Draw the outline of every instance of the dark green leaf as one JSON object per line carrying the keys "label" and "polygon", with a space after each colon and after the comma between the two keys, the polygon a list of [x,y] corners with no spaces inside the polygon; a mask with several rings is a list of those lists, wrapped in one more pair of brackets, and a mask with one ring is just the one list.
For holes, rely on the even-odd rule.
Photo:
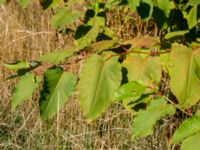
{"label": "dark green leaf", "polygon": [[41,118],[44,120],[49,119],[61,109],[67,101],[69,96],[71,95],[74,89],[76,82],[76,78],[73,74],[65,72],[60,68],[56,67],[49,69],[45,72],[44,77],[44,82],[43,89],[41,93],[40,104],[40,108]]}

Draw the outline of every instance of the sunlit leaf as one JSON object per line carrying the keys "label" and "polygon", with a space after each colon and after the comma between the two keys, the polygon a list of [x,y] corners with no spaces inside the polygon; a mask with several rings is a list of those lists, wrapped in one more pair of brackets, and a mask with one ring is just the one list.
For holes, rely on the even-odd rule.
{"label": "sunlit leaf", "polygon": [[29,63],[25,61],[20,61],[20,62],[5,64],[4,65],[5,67],[11,70],[17,70],[22,69],[26,69],[30,67]]}
{"label": "sunlit leaf", "polygon": [[193,6],[189,12],[185,17],[187,20],[187,22],[190,30],[191,29],[197,24],[197,6],[194,6],[194,8]]}
{"label": "sunlit leaf", "polygon": [[195,115],[190,118],[185,120],[176,130],[171,140],[171,143],[177,143],[195,134],[196,133],[200,132],[200,111],[198,111]]}
{"label": "sunlit leaf", "polygon": [[200,71],[199,73],[200,67],[200,49],[195,51],[194,52],[191,48],[181,45],[176,45],[178,44],[174,45],[173,45],[171,54],[170,55],[170,64],[169,68],[170,76],[170,87],[173,93],[176,97],[180,105],[184,107],[189,107],[197,103],[200,97]]}
{"label": "sunlit leaf", "polygon": [[176,31],[167,33],[164,38],[168,40],[169,39],[176,37],[183,36],[190,31],[185,30],[187,31]]}
{"label": "sunlit leaf", "polygon": [[184,140],[183,141],[182,145],[181,146],[181,150],[199,150],[200,146],[200,142],[199,144],[200,138],[200,131],[195,134],[191,136]]}
{"label": "sunlit leaf", "polygon": [[116,58],[112,58],[107,61],[104,60],[104,58],[98,55],[91,55],[85,62],[82,69],[78,86],[79,94],[80,105],[83,111],[85,116],[87,117],[88,121],[90,121],[100,116],[102,112],[106,110],[113,100],[114,93],[115,91],[119,86],[121,82],[121,67]]}

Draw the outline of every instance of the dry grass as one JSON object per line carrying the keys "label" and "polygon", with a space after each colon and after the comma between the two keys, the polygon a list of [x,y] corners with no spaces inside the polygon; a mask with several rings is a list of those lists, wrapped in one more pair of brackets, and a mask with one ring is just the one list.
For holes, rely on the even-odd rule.
{"label": "dry grass", "polygon": [[[56,149],[56,145],[59,145],[58,149],[120,149],[151,150],[163,150],[167,149],[166,140],[165,138],[168,133],[167,126],[170,119],[166,119],[161,122],[158,130],[157,127],[153,136],[138,140],[137,144],[131,141],[131,129],[132,115],[123,109],[122,104],[115,104],[100,118],[90,124],[86,123],[78,107],[77,102],[76,94],[73,95],[70,100],[60,112],[59,117],[59,122],[55,118],[49,122],[42,122],[39,117],[38,102],[38,92],[35,92],[31,100],[28,101],[23,104],[15,111],[11,111],[11,92],[16,80],[8,81],[3,80],[12,73],[11,72],[0,66],[0,145],[0,149],[50,149]],[[49,21],[52,15],[51,11],[43,12],[41,8],[37,2],[33,3],[28,9],[22,10],[14,1],[5,6],[0,6],[0,60],[1,64],[12,62],[19,60],[33,60],[39,56],[47,52],[70,47],[72,44],[72,39],[70,36],[58,34],[50,28]],[[116,18],[108,22],[120,37],[127,39],[131,37],[146,34],[158,34],[155,28],[147,25],[142,26],[139,19],[135,16],[128,21],[123,23],[119,20],[125,15],[119,11],[115,15]],[[71,63],[70,70],[74,72],[77,71],[78,64]]]}

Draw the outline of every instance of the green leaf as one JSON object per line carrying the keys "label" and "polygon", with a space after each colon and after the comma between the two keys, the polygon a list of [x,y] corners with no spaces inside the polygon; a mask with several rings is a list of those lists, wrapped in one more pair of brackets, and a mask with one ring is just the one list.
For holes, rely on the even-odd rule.
{"label": "green leaf", "polygon": [[200,142],[199,144],[200,138],[200,132],[197,132],[197,133],[191,136],[184,140],[181,146],[181,150],[199,150],[200,146]]}
{"label": "green leaf", "polygon": [[136,81],[132,81],[122,85],[122,86],[117,89],[114,96],[115,96],[115,99],[120,100],[126,99],[127,98],[131,98],[131,97],[136,99],[140,97],[145,91],[146,90],[146,86],[141,82]]}
{"label": "green leaf", "polygon": [[92,42],[96,41],[96,39],[99,33],[99,27],[97,26],[92,26],[91,28],[86,34],[79,38],[75,41],[75,45],[76,45],[82,48],[89,46]]}
{"label": "green leaf", "polygon": [[106,61],[105,62],[104,58],[98,55],[91,55],[85,62],[81,72],[79,84],[78,83],[80,105],[83,111],[85,116],[87,117],[88,121],[90,121],[100,116],[102,112],[104,112],[108,107],[113,100],[114,93],[116,89],[120,86],[121,80],[121,67],[117,59],[113,58],[110,59]]}
{"label": "green leaf", "polygon": [[133,121],[132,130],[132,136],[133,140],[134,138],[139,136],[140,137],[144,137],[149,135],[153,133],[153,127],[160,118],[165,116],[168,115],[172,115],[175,113],[175,109],[171,104],[167,104],[167,102],[161,97],[157,97],[159,98],[154,99],[149,105],[146,110],[140,110],[137,114]]}
{"label": "green leaf", "polygon": [[174,144],[179,142],[186,138],[195,134],[196,133],[200,132],[200,111],[198,111],[195,115],[190,118],[185,120],[176,130],[171,140],[171,144],[172,143]]}
{"label": "green leaf", "polygon": [[128,5],[131,9],[134,13],[135,12],[137,7],[140,5],[140,0],[126,0],[128,1]]}
{"label": "green leaf", "polygon": [[44,80],[43,89],[41,93],[40,102],[40,110],[41,118],[44,120],[49,119],[61,109],[67,101],[69,96],[71,95],[74,89],[76,82],[76,78],[73,74],[65,72],[60,68],[59,67],[55,67],[50,69],[49,69],[45,72],[44,76]]}
{"label": "green leaf", "polygon": [[26,8],[32,1],[33,0],[17,0],[17,1],[20,5],[22,8]]}
{"label": "green leaf", "polygon": [[68,25],[72,24],[75,21],[80,17],[81,13],[77,11],[73,11],[73,12],[68,9],[67,7],[63,7],[63,8],[58,9],[55,15],[52,17],[51,22],[51,26],[54,28],[59,28],[63,29],[64,28]]}
{"label": "green leaf", "polygon": [[12,95],[12,106],[13,110],[20,104],[31,97],[34,91],[38,86],[40,81],[39,78],[35,77],[32,73],[27,73],[23,76],[22,76],[14,88]]}
{"label": "green leaf", "polygon": [[94,17],[88,21],[87,25],[93,26],[104,27],[105,27],[105,18],[103,17],[96,16]]}
{"label": "green leaf", "polygon": [[176,31],[167,33],[164,38],[165,39],[167,40],[175,37],[183,36],[190,31],[187,30],[185,31]]}
{"label": "green leaf", "polygon": [[65,50],[53,52],[48,53],[42,56],[38,59],[38,61],[45,62],[52,64],[57,64],[61,61],[62,61],[67,58],[71,56],[77,51],[78,51],[78,48],[73,48],[71,49]]}
{"label": "green leaf", "polygon": [[180,105],[184,107],[189,107],[197,103],[200,97],[200,71],[199,73],[200,67],[200,49],[195,51],[194,51],[190,48],[185,46],[176,44],[177,45],[173,45],[171,54],[170,55],[170,64],[169,68],[170,78],[170,87],[173,93],[176,97]]}
{"label": "green leaf", "polygon": [[26,69],[30,67],[29,63],[25,61],[20,61],[20,62],[5,64],[4,65],[5,67],[11,70],[17,70],[22,69]]}
{"label": "green leaf", "polygon": [[200,4],[200,1],[198,0],[189,0],[188,3],[189,5],[193,5],[196,6]]}
{"label": "green leaf", "polygon": [[193,6],[195,7],[192,7],[188,14],[185,16],[186,19],[190,30],[191,29],[197,24],[197,6]]}
{"label": "green leaf", "polygon": [[142,55],[136,54],[130,54],[132,55],[128,55],[126,59],[123,63],[122,65],[127,69],[128,73],[128,80],[131,81],[137,81],[141,80],[142,81],[146,84],[151,84],[153,83],[158,84],[160,81],[161,77],[162,67],[160,62],[158,58],[156,57],[149,57],[146,59],[141,56]]}

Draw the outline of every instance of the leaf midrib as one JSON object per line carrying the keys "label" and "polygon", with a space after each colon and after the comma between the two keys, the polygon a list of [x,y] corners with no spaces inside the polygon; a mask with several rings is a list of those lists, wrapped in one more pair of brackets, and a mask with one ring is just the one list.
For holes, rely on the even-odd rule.
{"label": "leaf midrib", "polygon": [[[98,96],[96,96],[99,90],[100,81],[101,81],[104,68],[106,62],[103,61],[103,64],[101,66],[101,71],[99,75],[99,80],[97,81],[97,85],[95,89],[96,93],[95,91],[93,98],[94,102],[93,100],[90,106],[90,108],[94,108],[92,107],[95,103],[96,101],[96,97]],[[102,59],[102,58],[101,57],[101,59]]]}

